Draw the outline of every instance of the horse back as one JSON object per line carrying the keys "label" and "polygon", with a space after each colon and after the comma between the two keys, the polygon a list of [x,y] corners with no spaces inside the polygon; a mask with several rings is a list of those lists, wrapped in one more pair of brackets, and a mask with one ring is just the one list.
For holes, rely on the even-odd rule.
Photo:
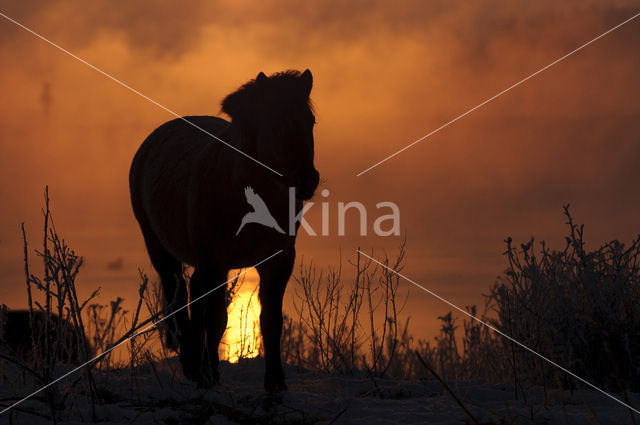
{"label": "horse back", "polygon": [[191,236],[202,192],[208,190],[205,178],[210,168],[224,162],[224,152],[220,148],[221,144],[205,131],[221,138],[230,124],[221,118],[205,116],[191,116],[170,121],[157,128],[144,141],[134,157],[130,171],[130,189],[134,213],[141,226],[143,233],[152,232],[154,237],[179,260],[193,265],[196,261],[196,248]]}

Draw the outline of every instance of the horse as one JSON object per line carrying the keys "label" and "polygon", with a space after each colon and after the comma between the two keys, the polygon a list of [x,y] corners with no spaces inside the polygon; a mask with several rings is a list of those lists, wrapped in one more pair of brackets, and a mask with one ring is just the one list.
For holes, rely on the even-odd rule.
{"label": "horse", "polygon": [[[67,318],[60,320],[58,315],[52,313],[47,317],[47,313],[42,311],[34,311],[32,316],[28,310],[8,310],[0,312],[0,352],[5,348],[10,355],[26,363],[30,363],[36,360],[40,362],[43,358],[34,359],[34,336],[37,347],[41,350],[40,355],[44,357],[44,347],[48,346],[52,351],[57,348],[56,356],[54,361],[59,364],[69,364],[80,365],[85,359],[80,354],[78,347],[78,332],[73,323]],[[89,358],[93,357],[94,352],[88,340],[84,338],[85,347],[89,350],[88,354]],[[48,323],[49,342],[46,340]],[[33,322],[30,320],[33,315]]]}
{"label": "horse", "polygon": [[[221,109],[231,120],[210,116],[188,116],[170,121],[157,128],[146,138],[134,156],[130,171],[130,187],[133,212],[139,224],[151,262],[160,278],[168,314],[173,317],[164,336],[168,346],[178,349],[184,375],[202,387],[210,387],[220,381],[218,347],[227,325],[226,285],[189,305],[189,313],[183,306],[226,281],[229,270],[255,265],[259,275],[260,324],[265,360],[264,386],[267,391],[286,390],[280,350],[282,327],[282,299],[295,262],[295,242],[300,220],[291,220],[291,211],[297,218],[305,201],[312,198],[319,182],[319,174],[314,165],[314,113],[310,97],[313,81],[311,71],[302,72],[291,70],[267,76],[262,72],[223,99]],[[273,218],[286,232],[255,222],[242,223],[243,217],[253,211],[245,194],[248,187],[263,200]],[[189,280],[189,292],[182,274],[184,264],[195,268]]]}

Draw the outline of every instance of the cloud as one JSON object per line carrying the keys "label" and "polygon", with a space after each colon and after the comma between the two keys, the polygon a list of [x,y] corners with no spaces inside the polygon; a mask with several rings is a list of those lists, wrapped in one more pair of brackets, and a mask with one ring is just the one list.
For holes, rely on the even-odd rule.
{"label": "cloud", "polygon": [[[152,2],[130,1],[115,5],[109,0],[86,2],[63,0],[25,2],[14,0],[3,3],[3,13],[71,48],[87,46],[101,36],[122,36],[134,51],[172,58],[191,50],[201,39],[205,27],[214,27],[230,33],[242,32],[259,33],[261,46],[247,46],[279,51],[331,47],[333,42],[348,43],[359,42],[379,32],[394,37],[412,37],[431,42],[455,39],[465,54],[480,58],[488,53],[489,45],[495,40],[520,34],[533,42],[538,38],[540,29],[551,23],[555,25],[562,21],[568,29],[580,18],[590,17],[602,21],[604,25],[614,25],[637,10],[634,2],[622,0],[604,3],[594,0],[578,2],[496,0],[478,3],[461,0],[408,1],[398,2],[359,0],[328,3],[317,1],[277,0],[269,2],[215,2],[203,0],[190,1],[188,5],[168,0]],[[6,23],[0,26],[0,33],[6,43],[14,37],[17,29]]]}
{"label": "cloud", "polygon": [[[116,3],[106,0],[83,2],[72,0],[64,0],[23,2],[18,0],[3,3],[3,13],[50,39],[72,50],[90,45],[102,36],[107,37],[122,36],[132,50],[164,57],[174,57],[188,50],[199,40],[203,26],[215,23],[217,8],[214,3],[206,1],[190,1],[188,6],[174,1],[164,0],[151,2],[139,1],[131,1]],[[0,27],[0,36],[5,42],[10,42],[22,30],[5,21]]]}

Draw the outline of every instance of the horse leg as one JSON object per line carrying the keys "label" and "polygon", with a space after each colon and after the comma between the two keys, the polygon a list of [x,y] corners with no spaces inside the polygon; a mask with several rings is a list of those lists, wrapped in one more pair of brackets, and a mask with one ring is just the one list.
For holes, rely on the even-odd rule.
{"label": "horse leg", "polygon": [[219,345],[227,326],[227,305],[226,301],[227,287],[226,283],[227,279],[227,272],[219,271],[210,275],[209,286],[212,290],[221,285],[223,285],[206,296],[205,316],[207,343],[207,351],[208,355],[205,362],[208,372],[208,377],[211,384],[217,383],[220,377],[218,368],[219,364],[219,357],[218,353]]}
{"label": "horse leg", "polygon": [[[225,299],[226,287],[223,283],[227,280],[225,273],[203,268],[197,268],[191,278],[191,294],[192,304],[190,305],[191,315],[190,339],[189,350],[183,362],[183,368],[189,369],[193,374],[194,380],[202,387],[210,387],[219,381],[218,359],[218,345],[226,328],[227,316]],[[207,344],[205,349],[205,334]]]}
{"label": "horse leg", "polygon": [[[168,309],[166,314],[170,314],[177,309],[187,304],[187,296],[186,283],[182,276],[182,263],[171,255],[160,243],[152,232],[143,232],[144,239],[151,262],[160,277],[164,296]],[[188,312],[184,309],[164,321],[166,327],[165,338],[165,345],[170,349],[177,350],[180,333],[187,329],[189,324]]]}
{"label": "horse leg", "polygon": [[202,373],[203,343],[205,338],[204,329],[204,299],[197,300],[202,294],[203,283],[200,269],[196,268],[190,278],[190,302],[189,306],[190,316],[190,326],[185,330],[181,344],[180,360],[183,368],[183,372],[186,377],[196,382],[200,385],[202,381]]}
{"label": "horse leg", "polygon": [[281,362],[280,341],[283,323],[282,310],[282,302],[286,286],[292,272],[295,259],[295,251],[290,252],[284,252],[272,260],[259,265],[257,269],[260,276],[259,297],[261,303],[260,326],[263,339],[265,362],[264,386],[267,391],[277,391],[287,389]]}

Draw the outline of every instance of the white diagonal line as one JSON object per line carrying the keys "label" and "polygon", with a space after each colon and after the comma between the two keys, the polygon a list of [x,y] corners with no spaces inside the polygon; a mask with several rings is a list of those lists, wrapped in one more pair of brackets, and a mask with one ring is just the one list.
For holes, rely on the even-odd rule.
{"label": "white diagonal line", "polygon": [[406,150],[462,118],[518,86],[539,74],[577,52],[638,17],[640,13],[639,13],[626,20],[575,49],[542,68],[519,81],[474,107],[434,130],[411,143],[357,174],[357,178],[362,175]]}
{"label": "white diagonal line", "polygon": [[[207,296],[218,289],[224,286],[233,280],[249,271],[250,267],[246,269],[227,281],[217,286],[200,296],[192,300],[183,306],[164,316],[142,330],[134,334],[112,347],[104,351],[90,360],[57,378],[39,389],[11,405],[0,411],[0,415],[1,415],[49,387],[86,366],[102,357],[119,346],[157,326],[158,324],[194,303]],[[250,268],[254,268],[267,261],[282,252],[281,249]]]}
{"label": "white diagonal line", "polygon": [[575,378],[585,384],[635,412],[640,415],[640,411],[603,390],[555,362],[518,341],[486,322],[473,315],[444,298],[391,268],[372,257],[357,249],[356,251],[393,273],[440,300],[490,329],[500,335],[537,356]]}
{"label": "white diagonal line", "polygon": [[162,109],[168,112],[175,117],[184,121],[190,125],[208,135],[244,156],[255,162],[281,177],[282,174],[230,144],[213,134],[159,103],[145,95],[123,82],[95,66],[55,43],[10,17],[0,12],[1,16],[44,41],[54,47],[70,56],[101,74]]}

